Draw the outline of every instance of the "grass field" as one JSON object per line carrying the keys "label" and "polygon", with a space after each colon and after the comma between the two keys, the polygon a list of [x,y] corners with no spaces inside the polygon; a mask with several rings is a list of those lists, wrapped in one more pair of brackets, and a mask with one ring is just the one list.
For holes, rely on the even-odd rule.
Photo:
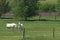
{"label": "grass field", "polygon": [[[21,21],[21,23],[23,23],[26,30],[26,36],[25,34],[26,40],[60,40],[60,21]],[[6,23],[9,23],[7,22],[12,23],[10,22],[18,23],[18,21],[14,20],[6,20],[0,19],[0,40],[22,40],[22,32],[18,31],[16,27],[14,30],[16,31],[12,32],[10,28],[9,32],[6,31]],[[53,39],[53,27],[55,27],[55,37]]]}

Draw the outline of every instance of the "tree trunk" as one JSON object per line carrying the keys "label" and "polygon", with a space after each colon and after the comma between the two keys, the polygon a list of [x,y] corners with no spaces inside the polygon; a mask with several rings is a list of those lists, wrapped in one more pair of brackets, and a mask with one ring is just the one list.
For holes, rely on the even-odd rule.
{"label": "tree trunk", "polygon": [[39,15],[39,22],[41,18],[41,15]]}
{"label": "tree trunk", "polygon": [[56,19],[56,12],[55,14],[55,21]]}
{"label": "tree trunk", "polygon": [[25,17],[25,21],[27,21],[27,17]]}
{"label": "tree trunk", "polygon": [[1,18],[1,13],[0,15],[0,20]]}
{"label": "tree trunk", "polygon": [[56,14],[55,16],[55,21],[56,19]]}

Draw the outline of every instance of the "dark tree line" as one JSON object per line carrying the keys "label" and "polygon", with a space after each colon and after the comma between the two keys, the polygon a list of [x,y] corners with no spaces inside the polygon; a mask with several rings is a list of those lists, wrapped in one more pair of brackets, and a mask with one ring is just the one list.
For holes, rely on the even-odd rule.
{"label": "dark tree line", "polygon": [[[37,13],[38,7],[41,7],[39,8],[40,12],[43,11],[50,11],[48,12],[54,11],[58,12],[60,15],[60,5],[59,7],[60,3],[60,0],[58,0],[57,4],[56,5],[54,4],[50,5],[52,4],[48,4],[48,7],[46,3],[45,7],[43,4],[39,4],[39,6],[37,6],[38,4],[37,5],[38,1],[37,3],[38,0],[0,0],[0,17],[1,19],[1,15],[6,13],[9,12],[13,13],[16,18],[20,18],[20,17],[25,20],[29,20],[27,19],[34,16],[39,13]],[[40,15],[39,19],[41,17]],[[56,15],[55,18],[56,20]],[[56,9],[55,10],[55,8],[56,8]]]}

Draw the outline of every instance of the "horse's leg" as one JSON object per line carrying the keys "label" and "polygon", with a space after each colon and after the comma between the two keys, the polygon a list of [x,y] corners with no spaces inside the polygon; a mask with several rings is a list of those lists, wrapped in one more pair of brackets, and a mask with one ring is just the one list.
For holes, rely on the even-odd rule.
{"label": "horse's leg", "polygon": [[14,27],[12,27],[12,32],[14,32]]}
{"label": "horse's leg", "polygon": [[18,28],[19,31],[22,31],[20,30],[22,29]]}
{"label": "horse's leg", "polygon": [[6,27],[6,28],[7,33],[9,28],[7,27]]}

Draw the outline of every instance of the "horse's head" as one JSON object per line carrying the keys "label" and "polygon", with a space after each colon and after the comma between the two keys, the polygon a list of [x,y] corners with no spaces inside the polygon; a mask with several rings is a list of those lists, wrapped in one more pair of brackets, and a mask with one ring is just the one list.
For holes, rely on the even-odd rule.
{"label": "horse's head", "polygon": [[23,26],[23,24],[20,25]]}

